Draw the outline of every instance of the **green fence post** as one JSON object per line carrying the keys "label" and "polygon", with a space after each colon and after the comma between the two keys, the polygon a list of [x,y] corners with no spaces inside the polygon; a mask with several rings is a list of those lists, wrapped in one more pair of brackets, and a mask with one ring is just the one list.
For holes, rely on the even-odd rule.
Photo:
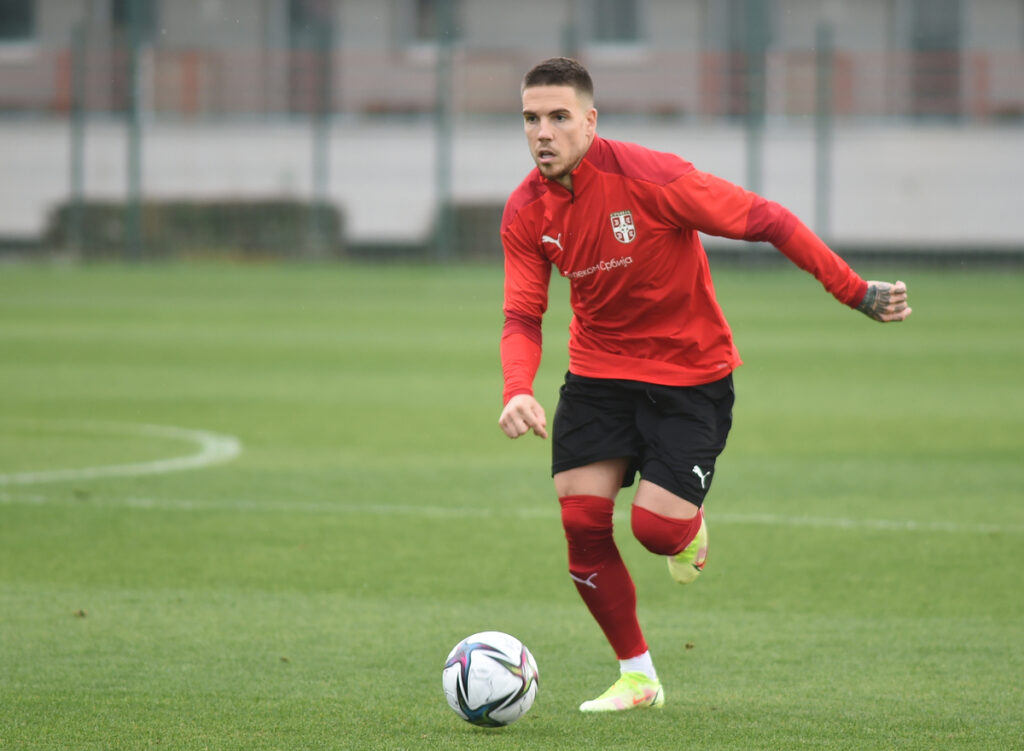
{"label": "green fence post", "polygon": [[435,255],[437,260],[445,262],[451,259],[454,236],[452,158],[453,146],[454,110],[452,77],[454,36],[455,30],[453,0],[438,0],[436,5],[437,15],[437,43],[438,49],[436,74],[435,129],[435,180],[436,200]]}
{"label": "green fence post", "polygon": [[125,251],[127,259],[139,261],[143,255],[142,229],[141,224],[142,175],[141,90],[141,75],[139,61],[141,42],[142,25],[140,0],[128,0],[129,28],[128,80],[129,84],[129,103],[126,121],[127,127],[127,196],[125,212]]}
{"label": "green fence post", "polygon": [[71,83],[69,184],[68,233],[66,240],[66,250],[77,253],[82,251],[82,214],[84,190],[84,136],[85,124],[84,120],[87,35],[87,18],[83,17],[73,26],[71,40]]}
{"label": "green fence post", "polygon": [[746,188],[760,194],[762,187],[763,142],[766,104],[766,61],[768,16],[765,5],[765,0],[746,0],[745,44],[746,48],[746,113],[745,122],[746,166]]}
{"label": "green fence post", "polygon": [[312,257],[321,258],[327,249],[328,229],[328,212],[330,173],[330,132],[333,76],[332,72],[334,37],[334,18],[328,15],[314,32],[315,47],[316,77],[315,104],[312,116],[313,134],[312,162],[313,198],[309,213],[309,225],[307,231],[307,252]]}
{"label": "green fence post", "polygon": [[832,186],[833,69],[834,45],[834,29],[829,22],[823,20],[818,23],[816,31],[816,102],[815,125],[815,230],[823,239],[827,239],[831,231],[830,222],[830,210]]}

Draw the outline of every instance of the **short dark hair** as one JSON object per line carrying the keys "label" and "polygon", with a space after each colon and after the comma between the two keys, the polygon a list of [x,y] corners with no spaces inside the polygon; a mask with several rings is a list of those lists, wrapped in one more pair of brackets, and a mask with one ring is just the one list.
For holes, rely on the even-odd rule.
{"label": "short dark hair", "polygon": [[583,94],[592,99],[594,95],[593,82],[589,73],[585,67],[574,59],[565,57],[555,57],[543,61],[532,68],[524,77],[522,84],[522,90],[535,86],[570,86],[575,89],[578,95]]}

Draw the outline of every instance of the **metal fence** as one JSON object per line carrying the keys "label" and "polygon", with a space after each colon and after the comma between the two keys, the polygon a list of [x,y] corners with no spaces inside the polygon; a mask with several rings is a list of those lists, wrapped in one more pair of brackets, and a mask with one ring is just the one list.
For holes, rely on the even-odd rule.
{"label": "metal fence", "polygon": [[[83,22],[75,26],[66,45],[36,47],[30,58],[0,57],[0,148],[15,158],[24,153],[25,176],[7,175],[9,200],[0,200],[0,244],[63,249],[86,255],[122,255],[132,258],[214,252],[319,257],[350,253],[355,246],[391,245],[438,256],[495,254],[496,238],[492,231],[503,193],[515,186],[506,170],[493,184],[471,189],[473,165],[459,165],[461,140],[482,139],[494,122],[516,122],[520,76],[545,53],[533,48],[483,48],[441,32],[429,47],[412,49],[341,44],[327,24],[296,48],[269,45],[181,46],[143,38],[131,29],[101,34]],[[661,129],[721,130],[735,136],[721,151],[743,149],[743,169],[726,175],[756,190],[785,184],[765,166],[766,132],[795,132],[808,146],[812,167],[795,179],[810,185],[809,217],[820,234],[856,243],[859,218],[836,221],[835,206],[844,204],[835,130],[883,125],[902,131],[941,124],[970,135],[971,128],[1024,132],[1024,52],[1019,49],[889,49],[879,52],[836,48],[833,28],[823,21],[801,49],[752,46],[738,51],[651,46],[625,54],[585,50],[577,53],[595,75],[601,116],[631,118]],[[251,138],[252,170],[241,170],[214,149],[206,152],[219,171],[238,171],[234,181],[189,179],[179,168],[192,158],[193,135],[233,127],[221,142]],[[405,156],[365,169],[360,152],[388,148],[374,127],[411,128],[401,146]],[[364,219],[368,193],[385,194],[388,180],[402,180],[407,191],[373,223]],[[993,193],[1006,185],[1018,156],[993,160]],[[1000,235],[973,237],[981,243],[1024,246],[1024,233],[1012,228]],[[260,165],[298,177],[271,185],[253,178]],[[42,141],[32,123],[65,123]],[[973,239],[969,231],[949,242]]]}
{"label": "metal fence", "polygon": [[[129,46],[96,48],[82,38],[78,46],[38,50],[25,66],[0,61],[0,114],[67,115],[77,103],[92,114],[125,113],[132,105],[133,63],[137,64],[140,105],[154,117],[199,118],[302,116],[325,110],[333,116],[403,116],[432,113],[438,104],[438,55],[396,55],[389,50],[179,49],[144,46],[134,57]],[[651,116],[710,119],[744,116],[761,101],[767,115],[804,118],[817,112],[815,80],[828,65],[830,109],[838,117],[897,119],[935,117],[970,123],[1024,120],[1024,52],[1006,50],[857,52],[832,48],[825,60],[811,39],[807,50],[766,51],[757,61],[744,52],[653,50],[644,53],[641,65],[581,55],[599,81],[601,111]],[[493,51],[454,48],[451,53],[450,84],[453,111],[467,115],[506,115],[515,108],[519,79],[540,54],[537,50]]]}

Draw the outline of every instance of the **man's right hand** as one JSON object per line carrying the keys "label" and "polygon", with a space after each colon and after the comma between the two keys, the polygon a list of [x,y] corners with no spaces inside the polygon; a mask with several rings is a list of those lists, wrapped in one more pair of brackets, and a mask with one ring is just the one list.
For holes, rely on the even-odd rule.
{"label": "man's right hand", "polygon": [[531,431],[536,435],[542,438],[547,438],[546,421],[545,413],[543,408],[531,394],[519,394],[511,398],[505,406],[499,419],[499,425],[509,438],[515,439]]}

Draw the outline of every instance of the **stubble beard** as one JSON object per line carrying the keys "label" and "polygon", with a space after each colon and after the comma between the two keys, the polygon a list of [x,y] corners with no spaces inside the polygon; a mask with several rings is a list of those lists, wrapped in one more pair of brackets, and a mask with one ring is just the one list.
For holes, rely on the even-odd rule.
{"label": "stubble beard", "polygon": [[571,173],[571,169],[561,168],[563,169],[556,168],[551,165],[538,164],[538,168],[542,175],[547,179],[554,181],[560,180]]}
{"label": "stubble beard", "polygon": [[543,164],[535,162],[541,175],[546,179],[557,182],[571,176],[572,173],[582,160],[582,157],[570,163],[559,166],[552,164]]}

